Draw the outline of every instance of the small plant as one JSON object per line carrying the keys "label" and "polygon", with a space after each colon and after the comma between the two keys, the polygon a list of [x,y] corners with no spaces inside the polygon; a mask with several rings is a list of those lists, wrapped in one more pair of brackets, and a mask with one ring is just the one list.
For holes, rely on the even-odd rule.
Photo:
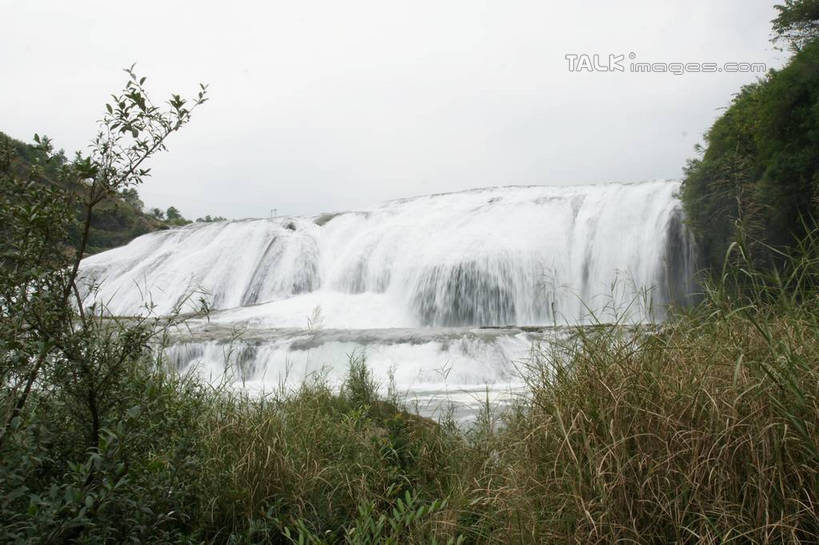
{"label": "small plant", "polygon": [[377,399],[378,385],[372,375],[372,373],[366,364],[365,355],[354,353],[348,356],[349,366],[347,377],[341,388],[341,393],[342,397],[349,401],[354,407],[370,408]]}
{"label": "small plant", "polygon": [[359,504],[356,519],[345,532],[342,541],[315,535],[302,520],[296,521],[293,529],[287,528],[283,530],[285,536],[295,545],[328,545],[339,542],[351,545],[370,545],[374,544],[393,545],[420,543],[432,545],[442,544],[451,545],[460,545],[464,540],[463,536],[453,537],[441,541],[435,536],[434,527],[429,521],[445,510],[447,506],[446,500],[441,501],[435,500],[427,504],[421,503],[416,495],[407,490],[403,498],[394,499],[393,508],[378,512],[374,502]]}

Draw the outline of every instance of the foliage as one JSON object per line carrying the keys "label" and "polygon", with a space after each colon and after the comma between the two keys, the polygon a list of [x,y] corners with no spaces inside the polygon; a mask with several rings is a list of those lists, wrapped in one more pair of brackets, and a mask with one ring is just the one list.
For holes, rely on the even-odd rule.
{"label": "foliage", "polygon": [[819,36],[819,0],[785,0],[784,4],[774,6],[779,15],[772,21],[775,36],[774,41],[783,39],[787,41],[792,49],[799,50],[805,45]]}
{"label": "foliage", "polygon": [[[373,544],[396,545],[406,543],[421,543],[436,545],[440,542],[436,537],[425,532],[424,527],[425,518],[440,512],[446,508],[446,501],[434,501],[429,504],[419,504],[417,496],[407,491],[403,499],[398,497],[393,508],[379,514],[374,503],[364,503],[359,506],[356,519],[345,532],[344,543],[351,545],[368,545]],[[292,541],[294,545],[324,545],[329,542],[312,532],[302,520],[297,520],[295,532],[285,526],[283,534]],[[463,535],[456,538],[449,538],[445,543],[455,545],[463,542]]]}
{"label": "foliage", "polygon": [[217,216],[213,217],[209,215],[204,216],[206,217],[200,217],[195,220],[197,222],[203,222],[208,223],[215,222],[226,221],[226,218],[221,216]]}
{"label": "foliage", "polygon": [[[143,204],[138,195],[136,188],[124,188],[120,193],[109,193],[96,207],[90,230],[86,253],[93,253],[125,244],[137,236],[163,228],[164,225],[142,211]],[[30,181],[35,187],[45,191],[57,190],[64,194],[72,193],[78,188],[72,185],[73,181],[61,175],[60,171],[68,162],[62,151],[54,153],[43,148],[42,143],[51,143],[47,137],[38,136],[40,143],[33,145],[25,144],[0,133],[0,143],[7,157],[8,167],[4,167],[4,172],[12,172],[17,178]],[[73,217],[70,228],[65,237],[69,247],[76,248],[79,243],[83,218],[83,210],[80,202],[74,202]]]}
{"label": "foliage", "polygon": [[[95,207],[85,251],[86,255],[120,246],[143,234],[170,227],[186,225],[191,222],[183,217],[180,211],[172,206],[165,211],[156,208],[143,213],[144,204],[135,187],[125,187],[119,191],[109,191]],[[50,190],[55,188],[65,194],[74,192],[77,188],[72,181],[60,174],[60,167],[66,167],[68,162],[62,151],[55,153],[50,149],[43,148],[42,143],[50,144],[50,139],[37,135],[35,145],[28,145],[0,133],[0,143],[7,157],[6,171],[14,173],[18,178],[27,179],[41,189]],[[75,217],[65,239],[70,247],[76,248],[80,243],[84,211],[80,201],[75,201]],[[225,221],[221,217],[204,221]]]}
{"label": "foliage", "polygon": [[144,204],[140,198],[136,189],[134,188],[126,188],[121,191],[120,195],[124,201],[131,205],[135,209],[140,212],[144,209]]}
{"label": "foliage", "polygon": [[[0,401],[0,449],[7,449],[2,459],[17,465],[3,467],[4,490],[15,484],[18,495],[7,495],[7,502],[28,500],[28,508],[8,514],[10,538],[34,528],[50,541],[69,540],[99,516],[128,521],[128,502],[139,499],[118,478],[126,473],[123,465],[109,471],[108,454],[119,451],[117,432],[124,423],[125,403],[132,403],[136,397],[122,393],[135,383],[128,371],[149,352],[149,340],[163,329],[143,318],[127,322],[103,319],[103,309],[95,304],[88,306],[83,295],[94,287],[79,284],[79,262],[94,241],[95,212],[149,175],[143,163],[164,147],[166,138],[189,121],[192,109],[206,100],[204,86],[192,104],[173,94],[165,111],[151,104],[141,79],[130,68],[125,88],[108,106],[89,154],[67,161],[62,153],[54,153],[49,138],[34,135],[37,148],[18,162],[8,138],[0,144],[0,222],[3,242],[0,257],[0,382],[3,391]],[[26,435],[38,431],[38,412],[46,412],[73,434],[45,450],[40,437]],[[31,488],[33,482],[17,472],[33,466],[35,482],[42,471],[41,462],[59,469],[46,487]],[[123,512],[102,512],[103,498],[121,497]],[[55,437],[62,429],[44,425]],[[91,532],[87,540],[109,539]],[[33,450],[18,451],[30,439]]]}
{"label": "foliage", "polygon": [[802,238],[811,227],[812,218],[819,218],[819,42],[815,41],[807,45],[793,57],[787,66],[778,72],[772,72],[761,82],[743,88],[723,116],[716,121],[706,135],[707,147],[701,157],[689,162],[683,184],[682,198],[688,220],[698,242],[705,265],[717,275],[728,247],[737,236],[736,223],[740,219],[750,239],[756,241],[748,250],[756,265],[770,268],[781,265],[780,251],[789,247]]}
{"label": "foliage", "polygon": [[[742,246],[735,246],[738,264],[727,268],[724,276],[706,286],[705,301],[674,319],[658,333],[650,330],[626,332],[608,326],[578,331],[576,340],[543,353],[530,372],[532,399],[511,429],[507,454],[501,454],[510,478],[500,479],[491,471],[483,479],[495,485],[485,516],[498,525],[523,515],[527,534],[513,534],[522,541],[533,541],[536,535],[548,542],[735,543],[808,543],[819,529],[816,507],[819,478],[819,418],[819,294],[812,289],[819,273],[819,232],[812,232],[802,252],[788,260],[785,274],[778,276],[755,270]],[[740,283],[754,285],[754,290],[734,290]]]}
{"label": "foliage", "polygon": [[167,225],[178,226],[185,225],[191,223],[190,221],[184,218],[179,210],[176,207],[172,206],[165,211],[164,215]]}

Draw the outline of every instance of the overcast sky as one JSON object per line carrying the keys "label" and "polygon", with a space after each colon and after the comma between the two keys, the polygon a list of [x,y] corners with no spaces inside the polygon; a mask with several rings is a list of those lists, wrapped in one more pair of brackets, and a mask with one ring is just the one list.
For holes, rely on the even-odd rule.
{"label": "overcast sky", "polygon": [[[210,99],[183,130],[170,139],[169,151],[152,162],[153,176],[139,189],[147,207],[176,205],[189,218],[209,214],[238,218],[267,216],[274,207],[283,215],[367,208],[393,198],[493,185],[594,183],[681,177],[681,170],[702,135],[741,86],[758,78],[758,73],[636,73],[628,71],[629,53],[639,62],[745,62],[781,66],[787,56],[769,44],[774,2],[764,0],[598,1],[348,1],[186,2],[141,0],[137,2],[0,0],[0,130],[28,142],[35,132],[46,133],[68,152],[82,148],[91,139],[107,98],[125,83],[123,68],[135,62],[156,99],[172,91],[193,95],[200,81],[210,84]],[[625,72],[570,72],[566,54],[625,55]]]}

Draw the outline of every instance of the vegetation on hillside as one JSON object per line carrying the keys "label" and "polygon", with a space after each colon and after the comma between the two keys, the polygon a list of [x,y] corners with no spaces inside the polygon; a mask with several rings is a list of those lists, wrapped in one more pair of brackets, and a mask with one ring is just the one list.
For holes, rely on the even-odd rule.
{"label": "vegetation on hillside", "polygon": [[[142,234],[190,223],[174,205],[165,211],[155,208],[147,212],[136,188],[129,187],[117,192],[108,192],[95,208],[92,218],[88,241],[85,251],[87,255],[124,245]],[[3,156],[9,173],[47,189],[57,189],[63,198],[75,200],[72,194],[85,189],[82,181],[72,181],[61,173],[70,162],[62,151],[54,153],[48,137],[36,135],[34,145],[26,144],[0,132],[0,152]],[[82,206],[76,205],[75,220],[67,235],[67,248],[73,250],[80,244],[83,215]],[[206,217],[195,220],[199,222],[224,221],[223,217]],[[4,195],[5,202],[14,202],[16,197],[13,193]]]}
{"label": "vegetation on hillside", "polygon": [[713,272],[718,273],[729,245],[737,236],[736,225],[740,220],[750,240],[757,241],[748,250],[758,265],[771,268],[782,264],[780,253],[802,239],[819,216],[819,39],[819,0],[790,0],[779,7],[779,16],[774,21],[775,36],[790,43],[796,52],[784,69],[771,72],[759,82],[744,87],[706,135],[707,146],[700,157],[688,163],[683,184],[682,198],[690,226],[696,236],[704,264]]}
{"label": "vegetation on hillside", "polygon": [[784,4],[776,5],[775,8],[778,12],[778,16],[772,21],[775,42],[783,40],[787,42],[791,49],[797,51],[804,45],[815,39],[819,32],[819,0],[785,0]]}

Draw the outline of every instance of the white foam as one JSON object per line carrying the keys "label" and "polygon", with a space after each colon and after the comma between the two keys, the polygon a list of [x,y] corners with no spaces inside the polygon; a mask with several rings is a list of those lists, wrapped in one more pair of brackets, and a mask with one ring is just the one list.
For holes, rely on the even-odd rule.
{"label": "white foam", "polygon": [[[217,319],[242,321],[266,326],[300,327],[319,309],[326,326],[352,328],[574,323],[589,321],[592,310],[604,321],[633,303],[640,290],[648,290],[654,309],[658,313],[674,288],[666,266],[674,222],[680,215],[676,181],[575,187],[505,187],[393,201],[371,211],[339,214],[325,223],[314,218],[278,218],[191,225],[139,237],[127,246],[89,257],[82,262],[83,280],[101,284],[96,296],[116,315],[144,314],[146,302],[159,314],[171,313],[176,305],[192,311],[203,297],[212,309],[237,309]],[[646,309],[636,314],[645,320]]]}

